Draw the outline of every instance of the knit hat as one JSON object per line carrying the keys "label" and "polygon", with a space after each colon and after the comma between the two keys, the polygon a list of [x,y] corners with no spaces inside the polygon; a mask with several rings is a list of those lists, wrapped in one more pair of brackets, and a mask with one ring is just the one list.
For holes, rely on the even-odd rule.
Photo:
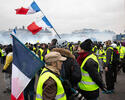
{"label": "knit hat", "polygon": [[92,46],[93,42],[89,39],[87,39],[80,44],[81,49],[82,49],[86,51],[91,51],[92,50]]}

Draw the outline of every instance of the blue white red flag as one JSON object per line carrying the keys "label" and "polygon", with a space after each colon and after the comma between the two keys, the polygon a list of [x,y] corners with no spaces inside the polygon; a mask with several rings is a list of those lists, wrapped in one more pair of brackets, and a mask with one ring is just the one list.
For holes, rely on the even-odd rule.
{"label": "blue white red flag", "polygon": [[24,100],[23,93],[23,91],[30,81],[35,74],[40,68],[44,66],[44,62],[42,61],[33,53],[23,44],[13,35],[12,34],[13,40],[13,55],[12,70],[12,78],[11,85],[12,83],[11,90],[12,90],[11,93],[11,100]]}
{"label": "blue white red flag", "polygon": [[32,24],[30,24],[27,28],[31,33],[32,31],[33,36],[34,35],[38,32],[44,28],[53,28],[53,27],[46,17],[44,15],[43,17],[36,21],[32,22]]}
{"label": "blue white red flag", "polygon": [[29,14],[33,14],[40,11],[40,9],[36,3],[35,2],[34,0],[31,5],[29,7],[25,8],[23,7],[16,9],[16,14],[21,14],[25,15]]}
{"label": "blue white red flag", "polygon": [[42,19],[45,23],[45,24],[51,28],[53,28],[53,27],[49,21],[46,17],[47,16],[43,16]]}

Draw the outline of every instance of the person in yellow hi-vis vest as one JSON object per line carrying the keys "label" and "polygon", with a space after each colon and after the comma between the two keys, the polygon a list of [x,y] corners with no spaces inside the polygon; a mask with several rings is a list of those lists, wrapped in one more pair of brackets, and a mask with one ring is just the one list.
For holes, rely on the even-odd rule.
{"label": "person in yellow hi-vis vest", "polygon": [[[45,61],[45,55],[51,52],[50,51],[48,48],[48,45],[44,43],[42,43],[41,45],[40,43],[40,47],[38,53],[39,58],[43,61]],[[40,75],[42,69],[41,68],[38,72],[38,75]]]}
{"label": "person in yellow hi-vis vest", "polygon": [[45,68],[43,69],[41,74],[37,85],[36,96],[36,100],[67,100],[65,92],[63,86],[59,77],[60,76],[60,72],[62,65],[63,61],[67,60],[66,59],[65,57],[61,56],[61,54],[57,52],[51,52],[45,56],[45,60],[46,64]]}
{"label": "person in yellow hi-vis vest", "polygon": [[104,83],[99,73],[100,69],[99,71],[99,63],[96,56],[91,52],[92,48],[92,41],[89,39],[86,40],[80,44],[79,48],[78,49],[80,55],[79,56],[77,59],[77,62],[80,64],[82,76],[81,80],[78,85],[80,89],[79,92],[80,90],[80,94],[81,92],[83,96],[88,100],[97,100],[97,99],[99,96],[99,89],[100,87],[103,91],[107,91],[105,87]]}
{"label": "person in yellow hi-vis vest", "polygon": [[40,48],[38,52],[39,57],[43,62],[44,60],[45,55],[49,53],[51,51],[48,49],[48,45],[44,43],[40,45]]}
{"label": "person in yellow hi-vis vest", "polygon": [[11,82],[12,68],[12,64],[13,56],[12,49],[12,45],[8,45],[6,49],[5,50],[7,54],[4,66],[2,70],[3,73],[4,71],[4,77],[6,89],[6,90],[2,92],[5,93],[10,93],[11,91]]}
{"label": "person in yellow hi-vis vest", "polygon": [[111,41],[109,40],[107,41],[106,42],[106,49],[107,47],[106,52],[106,62],[104,67],[105,69],[105,76],[106,84],[108,92],[109,93],[113,93],[114,91],[114,84],[115,86],[114,82],[114,78],[113,67],[114,67],[112,63],[113,61],[113,54],[114,50],[112,46],[111,45]]}
{"label": "person in yellow hi-vis vest", "polygon": [[105,53],[105,52],[102,45],[99,45],[99,50],[98,50],[96,55],[97,55],[99,63],[99,67],[102,74],[103,71],[104,64],[103,60]]}
{"label": "person in yellow hi-vis vest", "polygon": [[120,57],[120,67],[121,67],[123,72],[125,73],[125,46],[124,48],[123,43],[121,43],[121,45],[119,49]]}

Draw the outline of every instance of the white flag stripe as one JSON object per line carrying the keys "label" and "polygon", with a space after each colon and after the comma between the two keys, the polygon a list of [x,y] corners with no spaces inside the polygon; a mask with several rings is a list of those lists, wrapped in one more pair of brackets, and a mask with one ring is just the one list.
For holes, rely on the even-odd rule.
{"label": "white flag stripe", "polygon": [[31,6],[27,8],[29,9],[27,13],[28,14],[33,14],[37,12],[33,10]]}
{"label": "white flag stripe", "polygon": [[31,79],[26,76],[13,64],[12,65],[12,83],[11,81],[12,85],[11,88],[12,86],[12,93],[11,93],[14,97],[18,98],[19,96],[28,84],[29,83]]}

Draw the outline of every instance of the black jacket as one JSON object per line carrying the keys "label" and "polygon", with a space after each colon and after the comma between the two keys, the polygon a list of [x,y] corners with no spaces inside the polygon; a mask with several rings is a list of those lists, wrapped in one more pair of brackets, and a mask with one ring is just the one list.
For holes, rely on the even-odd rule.
{"label": "black jacket", "polygon": [[73,86],[77,86],[77,84],[81,79],[81,72],[80,67],[77,62],[77,61],[69,57],[67,57],[67,60],[63,62],[63,66],[61,71],[61,75],[65,80],[69,80],[72,85]]}
{"label": "black jacket", "polygon": [[77,86],[77,84],[81,79],[81,72],[80,67],[77,62],[74,55],[68,50],[63,48],[55,48],[51,51],[55,51],[60,53],[61,55],[66,57],[67,59],[67,60],[63,62],[63,65],[61,71],[61,75],[64,80],[66,80],[71,81],[69,82],[73,85],[71,86]]}
{"label": "black jacket", "polygon": [[77,87],[78,82],[80,82],[81,78],[81,72],[80,67],[77,62],[74,55],[68,50],[63,48],[55,48],[51,51],[55,51],[60,53],[61,55],[66,57],[67,59],[67,60],[63,62],[63,64],[62,68],[60,72],[61,73],[61,77],[62,77],[64,81],[62,83],[66,94],[68,99],[66,100],[74,100],[70,98],[72,98],[73,90],[72,92],[71,88],[76,87]]}
{"label": "black jacket", "polygon": [[[111,56],[113,52],[113,50],[109,48],[106,52],[106,63],[105,67],[109,67],[110,65],[111,60]],[[108,48],[108,47],[107,46],[107,48]]]}

